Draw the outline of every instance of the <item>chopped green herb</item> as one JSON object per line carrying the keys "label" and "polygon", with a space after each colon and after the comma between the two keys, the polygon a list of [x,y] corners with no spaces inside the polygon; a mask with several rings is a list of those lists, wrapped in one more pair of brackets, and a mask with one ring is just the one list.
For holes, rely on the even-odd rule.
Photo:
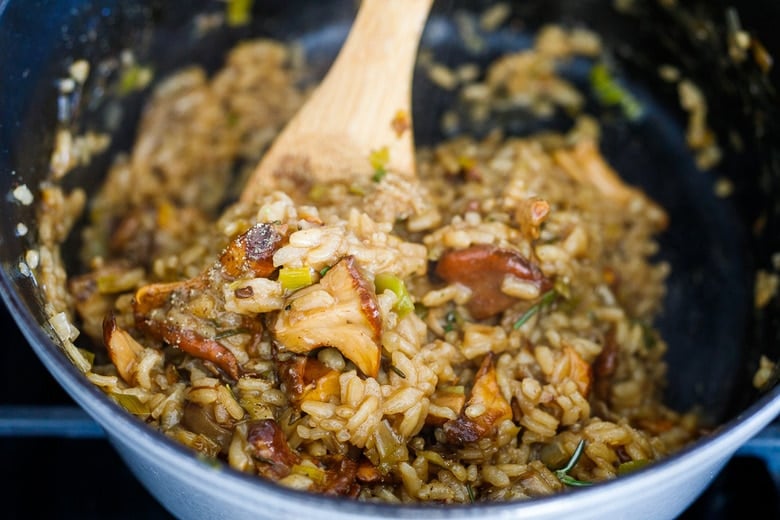
{"label": "chopped green herb", "polygon": [[575,450],[567,464],[562,468],[554,471],[557,478],[564,484],[568,486],[578,487],[589,486],[593,484],[590,482],[582,481],[568,475],[568,473],[577,463],[581,456],[585,446],[585,441],[583,438],[578,444]]}
{"label": "chopped green herb", "polygon": [[147,416],[151,411],[146,403],[141,402],[137,396],[129,394],[122,394],[114,393],[112,395],[118,404],[134,415],[141,416]]}
{"label": "chopped green herb", "polygon": [[[362,196],[366,194],[365,190],[363,186],[357,183],[351,183],[348,189],[349,193],[355,195]],[[377,182],[379,181],[374,181]]]}
{"label": "chopped green herb", "polygon": [[308,196],[309,199],[315,202],[319,202],[323,200],[327,193],[327,188],[325,184],[314,184],[309,191]]}
{"label": "chopped green herb", "polygon": [[471,484],[467,484],[466,487],[470,502],[473,503],[475,502],[475,493]]}
{"label": "chopped green herb", "polygon": [[251,12],[253,0],[227,0],[226,11],[226,16],[227,24],[234,27],[248,24],[251,19]]}
{"label": "chopped green herb", "polygon": [[217,458],[208,456],[200,452],[197,452],[195,457],[204,463],[215,469],[219,469],[222,467],[222,463]]}
{"label": "chopped green herb", "polygon": [[372,182],[379,183],[386,175],[386,170],[382,169],[378,169],[374,171],[372,178]]}
{"label": "chopped green herb", "polygon": [[298,474],[303,475],[307,477],[316,483],[321,484],[325,481],[326,475],[324,471],[318,467],[311,464],[296,464],[291,467],[292,472]]}
{"label": "chopped green herb", "polygon": [[118,87],[118,92],[121,97],[135,91],[141,90],[149,84],[153,76],[152,68],[145,67],[135,64],[131,64],[122,70],[119,80]]}
{"label": "chopped green herb", "polygon": [[284,290],[293,291],[314,284],[314,270],[307,266],[304,267],[296,268],[282,267],[279,271],[278,280]]}
{"label": "chopped green herb", "polygon": [[603,63],[598,63],[591,68],[590,77],[591,86],[597,97],[602,104],[609,106],[619,106],[628,120],[635,121],[642,115],[643,110],[641,105],[637,99],[614,78],[607,66]]}
{"label": "chopped green herb", "polygon": [[236,126],[239,121],[239,115],[233,112],[229,112],[226,117],[228,126],[232,128]]}
{"label": "chopped green herb", "polygon": [[396,276],[388,273],[381,273],[376,275],[375,280],[376,293],[380,294],[388,289],[396,295],[397,300],[393,308],[401,318],[405,316],[414,309],[414,303],[403,281]]}
{"label": "chopped green herb", "polygon": [[653,349],[657,345],[658,341],[658,337],[655,331],[651,325],[645,321],[640,320],[638,323],[641,328],[643,342],[646,348]]}
{"label": "chopped green herb", "polygon": [[327,266],[325,267],[319,271],[320,277],[325,276],[325,275],[331,268],[331,266]]}
{"label": "chopped green herb", "polygon": [[552,304],[558,296],[559,293],[553,288],[542,295],[539,301],[526,310],[514,324],[513,327],[516,330],[523,326],[526,322],[538,312]]}
{"label": "chopped green herb", "polygon": [[397,367],[393,365],[389,365],[390,370],[391,370],[403,379],[406,379],[406,374],[401,370]]}
{"label": "chopped green herb", "polygon": [[373,181],[378,183],[384,178],[387,173],[387,165],[389,161],[389,150],[386,146],[376,150],[372,151],[369,156],[369,161],[374,171],[372,178]]}
{"label": "chopped green herb", "polygon": [[639,459],[637,460],[633,460],[622,463],[618,466],[617,473],[619,475],[624,475],[638,470],[647,465],[650,462],[646,459]]}
{"label": "chopped green herb", "polygon": [[89,350],[84,349],[82,348],[77,349],[89,364],[90,366],[94,365],[95,357],[95,353]]}
{"label": "chopped green herb", "polygon": [[445,316],[445,322],[444,331],[449,332],[453,330],[457,321],[457,313],[454,311],[449,311]]}

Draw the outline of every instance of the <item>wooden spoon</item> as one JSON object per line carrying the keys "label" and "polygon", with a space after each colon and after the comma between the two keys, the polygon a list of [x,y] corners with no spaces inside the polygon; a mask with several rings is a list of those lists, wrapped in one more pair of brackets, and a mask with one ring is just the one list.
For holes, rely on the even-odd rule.
{"label": "wooden spoon", "polygon": [[411,177],[416,175],[411,113],[411,83],[419,42],[433,0],[362,0],[357,16],[344,45],[327,75],[304,105],[277,137],[248,181],[241,195],[242,202],[252,202],[260,195],[278,187],[285,178],[289,185],[332,182],[370,176],[374,172],[369,160],[371,153],[387,147],[390,157],[385,169]]}

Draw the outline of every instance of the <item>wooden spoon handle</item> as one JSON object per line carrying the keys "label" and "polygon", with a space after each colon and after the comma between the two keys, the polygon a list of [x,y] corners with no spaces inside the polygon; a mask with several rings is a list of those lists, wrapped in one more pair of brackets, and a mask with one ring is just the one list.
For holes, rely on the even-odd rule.
{"label": "wooden spoon handle", "polygon": [[241,200],[250,201],[262,190],[266,190],[273,181],[293,170],[299,175],[303,163],[313,180],[321,182],[372,174],[368,158],[372,151],[387,147],[389,152],[389,169],[411,176],[416,175],[411,114],[411,85],[419,41],[433,0],[363,0],[347,39],[329,72],[309,99],[274,142],[245,188]]}

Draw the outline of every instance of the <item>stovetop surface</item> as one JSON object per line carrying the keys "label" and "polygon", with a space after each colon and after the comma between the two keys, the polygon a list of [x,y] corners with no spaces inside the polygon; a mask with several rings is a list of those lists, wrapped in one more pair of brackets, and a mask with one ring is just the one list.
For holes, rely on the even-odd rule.
{"label": "stovetop surface", "polygon": [[[31,517],[36,513],[51,518],[169,519],[173,518],[134,477],[94,424],[84,419],[84,415],[42,365],[11,319],[5,307],[0,306],[0,331],[5,339],[4,348],[0,349],[0,396],[0,459],[2,463],[3,496],[13,499],[5,501],[6,518]],[[780,491],[774,483],[764,455],[759,457],[747,452],[739,452],[697,501],[678,518],[684,520],[741,518],[750,513],[760,511],[763,518],[780,518]],[[47,419],[41,420],[46,415],[54,425],[52,430],[47,430]],[[63,436],[63,430],[70,431],[71,436]],[[66,429],[61,426],[70,420]]]}

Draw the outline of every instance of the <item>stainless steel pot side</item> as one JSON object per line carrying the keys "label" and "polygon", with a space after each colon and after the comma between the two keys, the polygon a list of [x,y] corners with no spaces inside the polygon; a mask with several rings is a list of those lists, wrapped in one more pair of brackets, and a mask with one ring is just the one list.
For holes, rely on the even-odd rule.
{"label": "stainless steel pot side", "polygon": [[[678,235],[663,243],[680,275],[672,281],[670,309],[662,326],[678,356],[670,360],[670,402],[685,407],[702,400],[720,426],[710,435],[674,456],[618,479],[555,496],[514,503],[408,506],[366,503],[296,492],[203,460],[122,410],[93,385],[70,363],[46,326],[37,283],[18,268],[27,250],[34,247],[34,209],[10,195],[22,183],[33,189],[46,175],[57,113],[55,84],[69,59],[103,60],[118,55],[123,48],[133,48],[140,58],[154,63],[157,77],[193,59],[214,68],[225,49],[241,38],[258,34],[303,42],[309,58],[324,71],[350,21],[355,5],[351,2],[256,1],[251,25],[214,34],[199,43],[188,39],[193,13],[224,10],[224,3],[215,0],[153,1],[0,0],[0,175],[3,197],[0,242],[2,297],[37,356],[62,387],[106,432],[109,440],[138,479],[173,514],[182,519],[335,518],[532,518],[536,519],[595,518],[667,519],[676,517],[696,499],[740,446],[780,415],[780,386],[760,394],[749,383],[760,353],[779,358],[777,300],[760,313],[751,308],[752,272],[769,265],[772,253],[780,250],[777,233],[780,167],[775,127],[777,74],[748,63],[736,66],[723,59],[726,34],[720,29],[735,21],[718,2],[688,2],[681,13],[670,13],[653,0],[634,2],[639,10],[633,14],[615,13],[611,1],[514,2],[514,14],[532,27],[547,21],[582,21],[604,33],[606,42],[624,41],[614,57],[641,81],[653,110],[649,128],[632,145],[640,151],[627,151],[620,128],[614,128],[613,160],[636,166],[660,160],[669,169],[638,180],[670,210]],[[670,61],[699,80],[718,111],[712,126],[738,132],[744,144],[740,153],[727,150],[720,174],[733,180],[737,191],[732,202],[690,195],[711,188],[706,176],[683,165],[685,149],[666,149],[668,133],[682,142],[682,115],[674,110],[674,100],[648,71]],[[480,12],[490,1],[437,2],[424,43],[453,60],[460,56],[447,31],[456,8]],[[742,20],[769,50],[780,49],[770,21],[780,19],[780,9],[772,2],[740,2]],[[123,118],[110,152],[129,145],[142,98],[131,96],[123,102]],[[75,122],[100,125],[103,106],[95,90],[87,88]],[[74,172],[68,181],[95,187],[111,153]],[[432,95],[423,78],[415,83],[416,110],[438,110],[446,100]],[[429,117],[415,115],[422,141],[440,138]],[[691,20],[711,22],[709,37],[688,38]],[[757,236],[750,226],[762,215],[766,233]],[[496,53],[514,44],[498,37]],[[22,236],[16,225],[21,221],[32,231]]]}

